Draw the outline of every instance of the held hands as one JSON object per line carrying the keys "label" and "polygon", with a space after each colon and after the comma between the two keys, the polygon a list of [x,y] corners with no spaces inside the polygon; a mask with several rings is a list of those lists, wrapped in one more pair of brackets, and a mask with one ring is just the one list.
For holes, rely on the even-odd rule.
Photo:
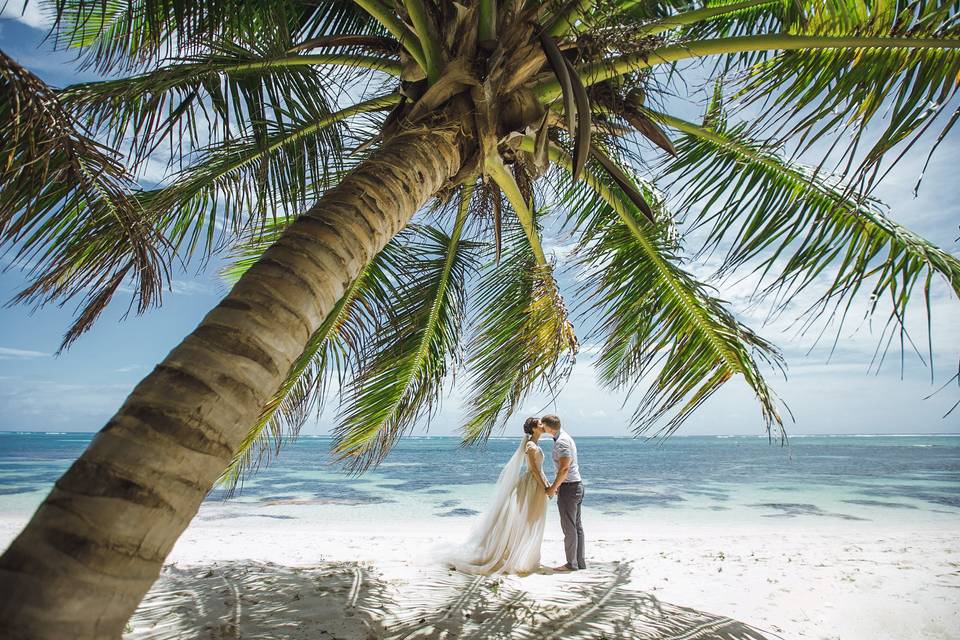
{"label": "held hands", "polygon": [[547,496],[552,499],[557,493],[557,489],[554,485],[550,485],[545,488]]}

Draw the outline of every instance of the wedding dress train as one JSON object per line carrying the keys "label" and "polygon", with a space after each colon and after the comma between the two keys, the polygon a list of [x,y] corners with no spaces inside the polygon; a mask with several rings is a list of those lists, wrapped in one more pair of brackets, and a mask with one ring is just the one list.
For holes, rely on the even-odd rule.
{"label": "wedding dress train", "polygon": [[547,503],[548,499],[542,478],[538,470],[525,465],[527,448],[532,447],[541,467],[543,462],[543,452],[534,442],[525,439],[503,469],[497,482],[492,503],[463,546],[449,558],[449,564],[461,572],[480,575],[503,574],[530,574],[539,569]]}

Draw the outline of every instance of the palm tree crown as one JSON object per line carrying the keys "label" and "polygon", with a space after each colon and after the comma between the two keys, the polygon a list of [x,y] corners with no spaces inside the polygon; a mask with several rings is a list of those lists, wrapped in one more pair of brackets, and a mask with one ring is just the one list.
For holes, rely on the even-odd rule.
{"label": "palm tree crown", "polygon": [[[579,347],[568,308],[540,236],[544,223],[563,227],[577,242],[569,260],[581,271],[574,309],[600,347],[595,368],[605,387],[639,392],[633,428],[670,433],[725,382],[739,375],[755,393],[766,428],[782,429],[781,408],[763,376],[764,365],[782,366],[777,349],[739,321],[727,304],[693,274],[689,257],[720,249],[724,275],[752,269],[763,275],[757,293],[781,302],[806,289],[820,296],[803,320],[843,316],[855,298],[889,299],[892,325],[902,327],[911,293],[921,283],[926,297],[935,274],[960,294],[960,262],[894,221],[868,193],[902,151],[931,130],[942,137],[954,122],[960,54],[956,3],[930,0],[473,0],[457,3],[440,0],[132,0],[56,0],[56,41],[111,78],[52,90],[6,56],[0,57],[4,142],[0,144],[0,236],[36,276],[19,299],[36,304],[80,296],[85,304],[65,344],[87,329],[121,284],[132,279],[141,311],[158,300],[171,262],[233,248],[228,277],[241,277],[304,208],[391,138],[423,128],[450,130],[466,159],[423,214],[365,266],[307,344],[223,477],[234,484],[321,403],[332,380],[342,385],[335,451],[359,470],[380,460],[400,435],[433,412],[451,373],[463,369],[470,389],[463,437],[482,441],[535,389],[556,390],[569,372]],[[681,105],[674,90],[688,76],[715,86],[702,119],[689,121],[664,107]],[[147,189],[133,179],[147,160],[169,156],[171,173],[163,183]],[[822,164],[806,168],[787,155],[831,146]],[[695,228],[702,247],[689,253],[682,233]]]}

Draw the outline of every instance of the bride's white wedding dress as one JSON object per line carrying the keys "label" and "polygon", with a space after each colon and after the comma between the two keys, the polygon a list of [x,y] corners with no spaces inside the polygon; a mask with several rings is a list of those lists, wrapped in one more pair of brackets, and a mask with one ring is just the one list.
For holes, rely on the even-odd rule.
{"label": "bride's white wedding dress", "polygon": [[[530,574],[539,569],[547,503],[548,499],[540,469],[543,462],[543,452],[536,443],[525,438],[499,475],[492,503],[461,549],[453,553],[448,562],[459,571],[480,575],[503,574]],[[527,451],[533,452],[537,467],[533,469],[527,461]]]}

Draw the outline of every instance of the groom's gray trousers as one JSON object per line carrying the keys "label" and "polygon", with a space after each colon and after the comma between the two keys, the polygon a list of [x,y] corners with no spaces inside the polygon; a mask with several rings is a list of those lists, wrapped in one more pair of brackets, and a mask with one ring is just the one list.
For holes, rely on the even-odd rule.
{"label": "groom's gray trousers", "polygon": [[560,514],[561,525],[564,536],[566,563],[571,569],[586,569],[584,533],[581,518],[581,507],[584,494],[582,482],[568,482],[560,485],[557,495],[557,502]]}

